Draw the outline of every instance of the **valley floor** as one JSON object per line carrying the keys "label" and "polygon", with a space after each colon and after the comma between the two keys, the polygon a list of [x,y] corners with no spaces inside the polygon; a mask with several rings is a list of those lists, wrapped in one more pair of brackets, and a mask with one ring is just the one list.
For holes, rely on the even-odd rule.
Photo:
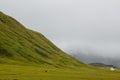
{"label": "valley floor", "polygon": [[87,68],[82,67],[77,70],[78,69],[74,70],[66,69],[48,68],[46,67],[44,68],[40,66],[26,66],[10,65],[0,64],[0,80],[120,80],[120,71],[118,70],[117,70],[113,72],[107,69]]}

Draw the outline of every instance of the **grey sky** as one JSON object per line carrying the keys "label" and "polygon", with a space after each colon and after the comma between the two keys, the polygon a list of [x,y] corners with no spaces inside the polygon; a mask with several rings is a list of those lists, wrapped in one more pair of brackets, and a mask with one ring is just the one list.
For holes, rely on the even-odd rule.
{"label": "grey sky", "polygon": [[73,53],[77,53],[77,51],[82,52],[85,54],[93,54],[100,55],[108,57],[116,57],[120,58],[120,0],[1,0],[0,3],[0,10],[9,15],[15,18],[27,27],[38,31],[42,33],[53,42],[62,49],[67,52],[70,52],[71,49]]}

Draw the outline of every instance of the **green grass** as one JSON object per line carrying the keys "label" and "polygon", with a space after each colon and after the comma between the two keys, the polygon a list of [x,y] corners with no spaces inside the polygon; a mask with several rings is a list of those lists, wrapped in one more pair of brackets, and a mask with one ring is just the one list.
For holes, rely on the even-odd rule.
{"label": "green grass", "polygon": [[94,68],[90,67],[92,68],[80,67],[79,69],[71,70],[73,69],[68,69],[60,68],[62,69],[58,68],[60,69],[56,68],[50,68],[46,66],[29,66],[25,65],[27,66],[23,65],[25,66],[11,65],[5,65],[1,64],[0,67],[0,80],[120,80],[120,72],[119,70],[115,70],[117,71],[112,72],[108,69],[100,69]]}

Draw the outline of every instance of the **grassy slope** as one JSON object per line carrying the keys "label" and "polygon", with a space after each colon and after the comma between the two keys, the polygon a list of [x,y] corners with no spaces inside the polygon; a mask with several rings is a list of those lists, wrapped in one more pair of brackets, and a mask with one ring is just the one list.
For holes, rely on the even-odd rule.
{"label": "grassy slope", "polygon": [[41,34],[37,32],[27,29],[22,25],[14,19],[6,15],[1,12],[0,13],[0,58],[0,63],[4,63],[17,64],[25,63],[38,64],[51,66],[58,67],[73,67],[85,64],[81,63],[75,59],[70,56],[66,54],[58,48],[46,38]]}
{"label": "grassy slope", "polygon": [[12,18],[0,12],[0,80],[119,80],[120,78],[120,71],[118,71],[112,72],[106,69],[101,69],[90,67],[80,62],[66,54],[62,51],[59,49],[41,34],[31,30],[27,29],[22,25],[18,22]]}

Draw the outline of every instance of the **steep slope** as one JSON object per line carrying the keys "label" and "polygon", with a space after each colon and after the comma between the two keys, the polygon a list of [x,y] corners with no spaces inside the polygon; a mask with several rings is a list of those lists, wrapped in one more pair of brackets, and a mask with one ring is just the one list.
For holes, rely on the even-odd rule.
{"label": "steep slope", "polygon": [[3,14],[5,13],[0,12],[0,63],[7,63],[12,64],[25,63],[30,64],[28,63],[35,64],[46,65],[50,66],[59,67],[73,67],[80,66],[85,65],[74,58],[68,55],[58,48],[46,38],[41,34],[37,32],[30,30],[26,28],[21,24],[11,17],[7,15]]}

